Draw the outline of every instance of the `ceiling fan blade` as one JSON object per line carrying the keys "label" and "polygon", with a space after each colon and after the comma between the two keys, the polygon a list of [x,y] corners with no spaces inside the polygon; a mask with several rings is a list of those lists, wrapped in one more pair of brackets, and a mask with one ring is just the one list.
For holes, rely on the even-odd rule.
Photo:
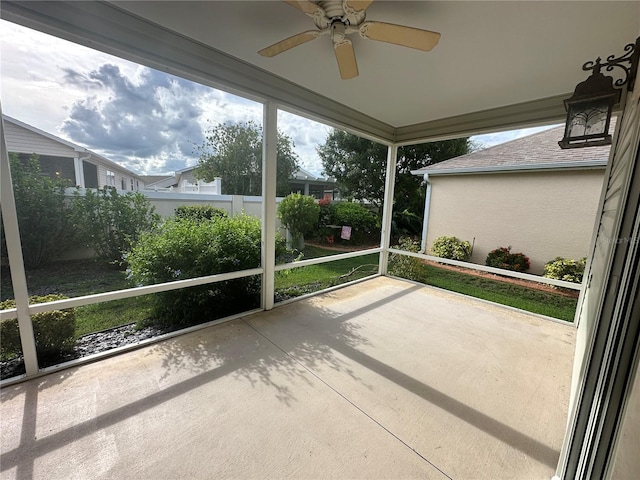
{"label": "ceiling fan blade", "polygon": [[340,73],[341,79],[349,79],[357,77],[359,74],[355,54],[351,40],[345,39],[340,42],[334,44],[334,49]]}
{"label": "ceiling fan blade", "polygon": [[424,51],[429,51],[436,46],[440,38],[440,33],[405,26],[374,21],[368,21],[361,24],[359,28],[360,35],[364,38],[408,47],[418,49]]}
{"label": "ceiling fan blade", "polygon": [[324,10],[318,5],[308,0],[282,0],[286,3],[302,11],[307,14],[312,16],[315,14],[319,14],[324,15]]}
{"label": "ceiling fan blade", "polygon": [[345,12],[347,9],[351,9],[357,12],[364,11],[373,3],[373,0],[344,0]]}
{"label": "ceiling fan blade", "polygon": [[262,56],[272,57],[290,49],[313,40],[321,35],[321,31],[313,30],[312,31],[308,31],[292,36],[274,44],[263,49],[257,52]]}

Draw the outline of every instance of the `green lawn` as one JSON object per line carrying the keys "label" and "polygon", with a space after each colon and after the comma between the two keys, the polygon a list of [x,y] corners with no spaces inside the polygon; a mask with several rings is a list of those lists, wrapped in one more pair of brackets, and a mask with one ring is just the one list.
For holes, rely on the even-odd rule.
{"label": "green lawn", "polygon": [[[422,283],[521,309],[573,322],[577,300],[570,297],[457,272],[431,265],[420,264]],[[47,268],[27,272],[27,283],[31,295],[45,295],[49,293],[58,293],[72,297],[127,288],[133,286],[126,280],[126,273],[93,261],[75,261],[55,264]],[[317,291],[377,273],[379,253],[316,265],[289,269],[277,272],[275,281],[276,301],[280,301]],[[77,308],[77,336],[131,323],[142,323],[151,317],[153,308],[153,294],[85,306]],[[341,252],[309,245],[305,248],[303,259],[334,255]],[[13,297],[8,269],[3,269],[0,290],[2,299]]]}
{"label": "green lawn", "polygon": [[[51,293],[63,294],[69,297],[74,297],[128,288],[132,286],[127,280],[125,272],[120,271],[107,264],[87,260],[81,261],[59,262],[43,268],[26,272],[29,294],[41,296]],[[76,337],[114,327],[145,320],[150,317],[153,300],[152,295],[137,297],[84,306],[76,308]],[[0,290],[2,300],[14,297],[8,269],[3,269]]]}
{"label": "green lawn", "polygon": [[[349,259],[337,260],[327,263],[289,269],[277,272],[275,280],[276,301],[284,300],[320,290],[368,276],[378,272],[379,254],[375,253]],[[311,246],[307,246],[304,250],[304,259],[320,257],[342,253]]]}
{"label": "green lawn", "polygon": [[522,286],[462,273],[427,264],[421,266],[423,270],[422,281],[426,284],[505,305],[571,322],[573,321],[578,299],[565,296],[559,293],[548,292]]}

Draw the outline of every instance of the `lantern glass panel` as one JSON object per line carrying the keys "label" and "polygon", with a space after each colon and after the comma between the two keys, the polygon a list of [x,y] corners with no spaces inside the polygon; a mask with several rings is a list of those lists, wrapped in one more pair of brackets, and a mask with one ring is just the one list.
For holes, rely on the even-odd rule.
{"label": "lantern glass panel", "polygon": [[571,106],[569,114],[570,121],[569,136],[571,138],[595,135],[603,135],[607,134],[606,130],[608,122],[607,122],[610,106],[610,101],[606,99],[595,102],[583,103],[578,103]]}

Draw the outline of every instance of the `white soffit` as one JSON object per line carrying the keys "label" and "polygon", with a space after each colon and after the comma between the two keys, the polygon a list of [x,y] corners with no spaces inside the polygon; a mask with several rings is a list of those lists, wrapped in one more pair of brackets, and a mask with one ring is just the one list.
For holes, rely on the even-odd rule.
{"label": "white soffit", "polygon": [[340,79],[329,38],[322,37],[272,58],[264,58],[256,54],[258,50],[294,34],[315,28],[310,18],[283,2],[273,1],[205,2],[125,1],[115,3],[120,7],[254,65],[395,127],[406,126],[569,93],[585,76],[580,67],[585,61],[614,53],[618,54],[640,34],[640,2],[565,2],[561,1],[463,2],[398,2],[374,1],[367,11],[367,18],[437,31],[442,34],[440,43],[429,53],[352,36],[360,73],[359,77],[346,81]]}

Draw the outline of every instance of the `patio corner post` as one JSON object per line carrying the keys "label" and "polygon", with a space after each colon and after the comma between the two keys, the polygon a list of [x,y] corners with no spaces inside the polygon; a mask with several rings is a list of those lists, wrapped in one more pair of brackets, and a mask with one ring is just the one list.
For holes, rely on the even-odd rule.
{"label": "patio corner post", "polygon": [[394,192],[397,157],[398,148],[396,144],[388,145],[388,151],[385,182],[381,238],[381,244],[382,250],[380,254],[379,271],[379,275],[386,275],[389,254],[391,231],[391,223],[393,212]]}
{"label": "patio corner post", "polygon": [[431,196],[431,184],[429,180],[429,174],[425,173],[423,178],[426,185],[425,204],[424,208],[423,221],[423,226],[421,236],[421,246],[420,252],[426,254],[427,252],[427,237],[429,216]]}
{"label": "patio corner post", "polygon": [[32,321],[29,312],[29,305],[27,285],[20,240],[16,206],[11,177],[9,158],[4,133],[4,126],[0,115],[0,193],[0,202],[2,206],[2,221],[4,225],[6,246],[10,266],[12,283],[17,310],[17,316],[25,369],[27,376],[34,375],[39,371]]}
{"label": "patio corner post", "polygon": [[262,266],[263,270],[261,306],[264,310],[271,310],[274,305],[275,277],[276,190],[277,154],[277,107],[274,102],[269,101],[264,104],[263,131],[262,174]]}

